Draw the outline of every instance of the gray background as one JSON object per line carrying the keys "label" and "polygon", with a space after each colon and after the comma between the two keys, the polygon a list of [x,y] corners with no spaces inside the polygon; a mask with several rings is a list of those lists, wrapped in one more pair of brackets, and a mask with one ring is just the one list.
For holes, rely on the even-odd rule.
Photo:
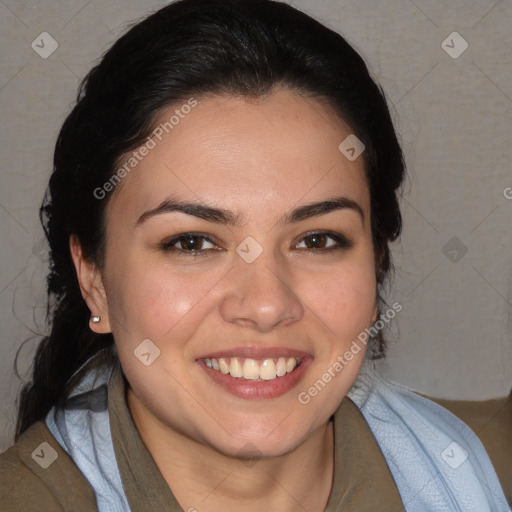
{"label": "gray background", "polygon": [[[386,92],[406,156],[410,175],[402,202],[405,227],[401,241],[392,247],[397,273],[387,299],[404,305],[387,336],[391,340],[388,358],[380,367],[385,375],[416,390],[439,397],[477,400],[506,395],[512,386],[512,167],[512,157],[512,0],[388,1],[299,0],[290,2],[343,34],[359,51]],[[1,55],[0,70],[1,152],[0,193],[0,321],[2,325],[0,367],[0,451],[11,445],[15,412],[15,400],[21,385],[13,370],[14,353],[27,338],[18,363],[25,379],[38,339],[35,335],[44,331],[46,252],[37,212],[51,170],[52,154],[57,133],[75,98],[78,82],[129,23],[168,2],[160,1],[125,0],[121,1],[53,0],[42,1],[0,0]],[[58,49],[45,60],[30,46],[46,31],[58,42]],[[455,31],[469,44],[467,50],[455,59],[443,49],[442,41],[451,53],[460,51],[462,41],[448,36]]]}

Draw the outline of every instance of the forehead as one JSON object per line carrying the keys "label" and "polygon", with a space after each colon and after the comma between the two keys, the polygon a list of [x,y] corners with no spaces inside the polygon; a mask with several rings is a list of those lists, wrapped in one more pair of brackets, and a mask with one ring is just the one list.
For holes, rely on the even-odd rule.
{"label": "forehead", "polygon": [[[154,124],[152,135],[139,149],[137,162],[123,179],[112,201],[111,210],[122,209],[125,214],[134,216],[145,208],[153,207],[169,195],[196,200],[241,211],[257,205],[270,211],[286,209],[300,202],[308,202],[325,199],[327,195],[346,195],[357,201],[364,210],[370,208],[362,155],[352,161],[338,148],[346,138],[353,135],[349,125],[339,118],[330,107],[314,99],[302,96],[293,91],[279,90],[267,96],[255,99],[215,96],[186,100],[163,109]],[[127,162],[134,162],[133,154],[128,154],[120,163],[128,168]],[[143,146],[149,147],[141,158]]]}

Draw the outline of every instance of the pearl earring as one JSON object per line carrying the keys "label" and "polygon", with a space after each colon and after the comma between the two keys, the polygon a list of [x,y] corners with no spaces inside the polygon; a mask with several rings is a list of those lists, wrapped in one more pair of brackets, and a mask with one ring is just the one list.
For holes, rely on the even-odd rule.
{"label": "pearl earring", "polygon": [[99,316],[93,316],[92,318],[92,322],[95,323],[99,323],[101,319],[101,317]]}

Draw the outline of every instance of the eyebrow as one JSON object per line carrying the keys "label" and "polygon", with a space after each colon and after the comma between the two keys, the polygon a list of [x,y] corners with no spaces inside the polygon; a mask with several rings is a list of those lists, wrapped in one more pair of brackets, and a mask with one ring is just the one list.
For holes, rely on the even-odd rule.
{"label": "eyebrow", "polygon": [[[237,227],[244,223],[244,217],[239,213],[195,202],[181,201],[170,197],[155,208],[145,212],[137,219],[136,226],[140,225],[151,218],[164,213],[179,212],[205,220],[209,222]],[[354,211],[359,214],[363,223],[365,219],[364,211],[356,201],[347,197],[341,196],[332,198],[319,202],[310,203],[296,208],[279,220],[279,224],[287,224],[296,223],[311,218],[327,214],[334,211],[347,209]]]}

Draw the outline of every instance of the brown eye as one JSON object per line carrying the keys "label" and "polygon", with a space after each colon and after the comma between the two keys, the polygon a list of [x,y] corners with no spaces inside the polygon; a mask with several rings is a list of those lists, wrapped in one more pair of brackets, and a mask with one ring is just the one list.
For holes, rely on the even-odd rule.
{"label": "brown eye", "polygon": [[200,250],[203,244],[204,238],[196,235],[187,235],[177,242],[181,245],[181,249],[186,250]]}
{"label": "brown eye", "polygon": [[327,235],[323,234],[315,234],[309,236],[305,238],[307,248],[318,248],[322,249],[327,247],[329,237]]}
{"label": "brown eye", "polygon": [[168,241],[163,243],[161,247],[163,251],[187,253],[194,255],[195,254],[200,254],[216,248],[216,245],[205,235],[193,233],[186,233],[175,237]]}
{"label": "brown eye", "polygon": [[353,244],[343,235],[337,233],[321,232],[308,233],[297,245],[298,248],[300,244],[304,244],[303,248],[310,250],[326,251],[351,248]]}

